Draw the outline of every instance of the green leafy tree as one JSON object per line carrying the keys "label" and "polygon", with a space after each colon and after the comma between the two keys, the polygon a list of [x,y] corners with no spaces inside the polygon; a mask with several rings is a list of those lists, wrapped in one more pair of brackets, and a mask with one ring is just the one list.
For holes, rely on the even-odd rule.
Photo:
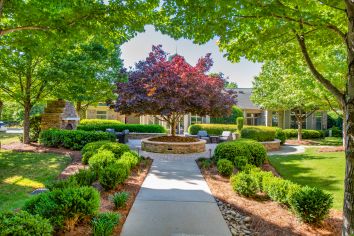
{"label": "green leafy tree", "polygon": [[225,83],[225,88],[230,89],[234,89],[238,88],[238,86],[235,82],[231,82],[227,81]]}
{"label": "green leafy tree", "polygon": [[345,193],[343,215],[343,235],[350,235],[354,233],[354,191],[354,147],[354,2],[349,0],[297,0],[293,1],[275,0],[268,0],[252,1],[246,0],[232,1],[220,0],[222,1],[202,0],[190,1],[164,0],[160,11],[161,15],[156,22],[157,27],[163,32],[171,35],[176,38],[184,37],[193,39],[197,43],[204,43],[216,37],[221,50],[225,51],[228,58],[233,61],[239,61],[242,56],[254,61],[281,60],[288,64],[306,65],[315,80],[322,84],[337,100],[345,114],[345,130],[347,135],[345,144],[346,156]]}
{"label": "green leafy tree", "polygon": [[318,110],[328,110],[330,106],[338,105],[332,95],[322,87],[322,86],[311,78],[311,74],[307,73],[299,68],[295,71],[278,61],[267,61],[262,67],[262,71],[253,83],[253,92],[251,98],[253,102],[266,109],[275,110],[291,110],[295,117],[298,130],[298,141],[302,141],[302,128],[306,118]]}
{"label": "green leafy tree", "polygon": [[237,117],[243,117],[243,113],[241,109],[236,106],[232,106],[231,114],[230,116],[222,117],[212,117],[210,118],[210,122],[216,124],[235,124]]}

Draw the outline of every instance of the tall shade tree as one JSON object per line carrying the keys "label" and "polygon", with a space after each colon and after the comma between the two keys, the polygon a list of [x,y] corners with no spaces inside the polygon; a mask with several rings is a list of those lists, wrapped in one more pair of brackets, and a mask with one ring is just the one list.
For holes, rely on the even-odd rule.
{"label": "tall shade tree", "polygon": [[130,72],[128,82],[126,83],[118,83],[117,88],[118,98],[115,107],[117,112],[125,114],[153,115],[166,122],[171,128],[171,135],[175,135],[178,122],[182,119],[183,115],[191,113],[203,116],[207,115],[216,116],[221,116],[226,114],[230,114],[231,108],[235,101],[232,94],[224,91],[224,81],[220,76],[215,74],[211,75],[206,75],[213,63],[209,53],[204,58],[200,58],[195,66],[188,64],[182,56],[176,55],[170,56],[159,46],[153,46],[152,50],[146,60],[137,63],[134,71]]}
{"label": "tall shade tree", "polygon": [[[167,33],[176,38],[184,37],[193,39],[197,43],[204,43],[216,37],[220,48],[225,51],[228,58],[233,61],[239,61],[243,56],[250,60],[260,61],[277,59],[296,64],[305,64],[315,80],[322,84],[337,100],[341,104],[345,119],[346,140],[345,144],[346,166],[343,216],[343,235],[352,235],[354,231],[354,107],[354,2],[350,0],[296,0],[292,1],[278,0],[262,0],[256,1],[242,0],[232,1],[222,0],[218,1],[208,0],[183,1],[177,0],[164,0],[160,11],[161,15],[155,23],[162,32]],[[330,76],[336,73],[342,75],[340,79]],[[343,62],[337,67],[333,67],[339,61]],[[322,58],[326,59],[323,63]]]}
{"label": "tall shade tree", "polygon": [[51,70],[56,71],[57,73],[57,77],[65,81],[58,86],[55,92],[56,97],[63,98],[71,101],[76,104],[76,109],[81,118],[85,118],[85,114],[88,106],[116,98],[113,92],[116,82],[126,79],[123,66],[123,62],[120,58],[120,50],[118,46],[111,45],[105,46],[96,42],[82,44],[73,46],[56,53],[56,59],[51,66]]}
{"label": "tall shade tree", "polygon": [[303,124],[308,117],[316,111],[321,110],[338,109],[338,104],[331,94],[324,89],[322,85],[312,79],[310,74],[305,70],[301,70],[301,66],[292,70],[281,62],[279,61],[268,61],[262,66],[262,70],[259,76],[255,77],[251,99],[255,104],[259,105],[263,108],[278,111],[291,110],[295,117],[298,130],[298,141],[302,141],[302,130]]}

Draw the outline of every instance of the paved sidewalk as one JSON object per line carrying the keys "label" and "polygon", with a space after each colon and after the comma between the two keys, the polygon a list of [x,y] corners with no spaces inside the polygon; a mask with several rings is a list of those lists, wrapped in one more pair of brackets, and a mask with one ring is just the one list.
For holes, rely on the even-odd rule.
{"label": "paved sidewalk", "polygon": [[185,158],[179,159],[165,160],[168,158],[156,158],[147,177],[144,182],[125,223],[122,230],[121,236],[230,236],[231,234],[212,195],[193,158],[189,160]]}

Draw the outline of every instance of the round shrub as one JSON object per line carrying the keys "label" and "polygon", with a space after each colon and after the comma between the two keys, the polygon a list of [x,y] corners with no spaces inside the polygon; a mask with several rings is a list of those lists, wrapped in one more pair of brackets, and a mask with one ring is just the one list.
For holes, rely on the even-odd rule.
{"label": "round shrub", "polygon": [[39,215],[49,220],[55,228],[60,229],[64,227],[70,230],[74,227],[77,222],[84,218],[94,216],[98,211],[100,204],[100,196],[98,191],[91,187],[78,187],[72,188],[57,189],[40,194],[32,198],[28,201],[25,204],[24,210],[34,215]]}
{"label": "round shrub", "polygon": [[267,141],[273,141],[275,138],[275,132],[276,132],[275,128],[271,127],[263,126],[245,126],[247,127],[243,127],[241,131],[241,138],[250,139],[252,139],[260,142]]}
{"label": "round shrub", "polygon": [[108,150],[114,153],[114,155],[118,160],[125,152],[129,152],[130,150],[129,146],[125,144],[114,142],[109,142],[104,144],[97,150],[99,151]]}
{"label": "round shrub", "polygon": [[300,189],[299,185],[295,184],[290,181],[286,180],[273,176],[268,176],[264,178],[263,179],[263,190],[272,200],[280,203],[289,205],[289,201],[292,196],[294,192],[298,191]]}
{"label": "round shrub", "polygon": [[275,175],[274,177],[273,173],[265,171],[261,171],[261,169],[259,168],[252,168],[248,170],[249,172],[254,178],[255,179],[258,191],[262,192],[264,191],[263,186],[264,185],[263,182],[265,180],[268,178],[275,178]]}
{"label": "round shrub", "polygon": [[255,195],[257,192],[257,185],[256,181],[253,177],[253,176],[247,173],[243,172],[239,172],[238,174],[234,175],[230,178],[230,180],[233,190],[241,195],[248,197],[250,197],[255,196]]}
{"label": "round shrub", "polygon": [[81,151],[82,157],[82,163],[84,164],[88,164],[88,160],[95,154],[97,153],[99,148],[103,145],[110,142],[111,141],[98,141],[96,142],[92,142],[85,145]]}
{"label": "round shrub", "polygon": [[300,190],[295,192],[290,199],[290,203],[291,207],[297,216],[304,222],[314,224],[319,223],[328,215],[333,203],[333,197],[329,194],[317,188],[313,188],[307,186],[300,188]]}
{"label": "round shrub", "polygon": [[82,163],[87,164],[89,159],[94,155],[98,153],[99,152],[107,150],[113,152],[115,157],[115,158],[119,159],[124,153],[130,151],[129,147],[125,144],[115,142],[105,141],[97,141],[99,142],[94,142],[86,144],[82,150],[81,152],[82,156]]}
{"label": "round shrub", "polygon": [[284,132],[283,129],[279,128],[274,129],[276,130],[275,134],[275,138],[280,140],[282,145],[283,144],[284,144],[286,140],[286,137]]}
{"label": "round shrub", "polygon": [[139,162],[139,158],[138,154],[134,153],[136,152],[128,151],[130,152],[124,152],[124,153],[120,158],[120,160],[125,160],[130,163],[130,168],[132,168],[136,166]]}
{"label": "round shrub", "polygon": [[234,167],[232,162],[226,159],[220,159],[217,163],[217,169],[219,173],[223,176],[230,176],[233,172]]}
{"label": "round shrub", "polygon": [[117,160],[115,157],[114,153],[111,151],[106,150],[102,150],[92,156],[89,160],[89,166],[97,173],[98,173],[104,168],[110,164],[113,163]]}
{"label": "round shrub", "polygon": [[114,188],[119,184],[124,182],[128,177],[127,168],[125,165],[116,162],[109,165],[100,171],[99,176],[99,181],[102,187],[106,190],[110,190]]}
{"label": "round shrub", "polygon": [[46,183],[46,188],[48,188],[50,190],[58,189],[62,189],[72,187],[72,188],[77,187],[79,187],[79,185],[76,179],[72,176],[69,177],[65,179],[63,179],[55,180],[47,184]]}
{"label": "round shrub", "polygon": [[231,161],[236,165],[235,161],[238,157],[243,156],[247,158],[247,162],[252,165],[261,166],[265,162],[267,155],[266,150],[263,145],[255,141],[251,140],[240,139],[236,141],[226,142],[218,144],[214,152],[215,160],[222,159],[227,159]]}
{"label": "round shrub", "polygon": [[245,167],[248,163],[248,158],[245,156],[236,156],[234,159],[234,163],[237,169],[241,171],[244,170]]}
{"label": "round shrub", "polygon": [[81,169],[74,175],[70,177],[75,178],[79,186],[91,186],[93,182],[95,182],[97,179],[97,173],[91,169]]}
{"label": "round shrub", "polygon": [[12,212],[0,212],[0,228],[1,230],[0,235],[14,235],[23,236],[27,235],[40,236],[52,236],[53,228],[47,219],[43,219],[40,215],[32,215],[25,211],[21,211],[16,213]]}
{"label": "round shrub", "polygon": [[239,131],[241,131],[243,127],[244,123],[244,118],[242,117],[237,117],[236,121],[237,125],[238,132]]}

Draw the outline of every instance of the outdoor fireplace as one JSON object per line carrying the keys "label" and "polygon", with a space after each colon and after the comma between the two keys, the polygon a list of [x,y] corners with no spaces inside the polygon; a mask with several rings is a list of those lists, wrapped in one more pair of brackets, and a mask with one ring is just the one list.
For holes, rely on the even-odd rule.
{"label": "outdoor fireplace", "polygon": [[53,101],[48,102],[41,120],[41,129],[43,130],[52,128],[63,129],[71,130],[76,129],[80,119],[77,113],[75,108],[70,102],[60,99],[59,100]]}

